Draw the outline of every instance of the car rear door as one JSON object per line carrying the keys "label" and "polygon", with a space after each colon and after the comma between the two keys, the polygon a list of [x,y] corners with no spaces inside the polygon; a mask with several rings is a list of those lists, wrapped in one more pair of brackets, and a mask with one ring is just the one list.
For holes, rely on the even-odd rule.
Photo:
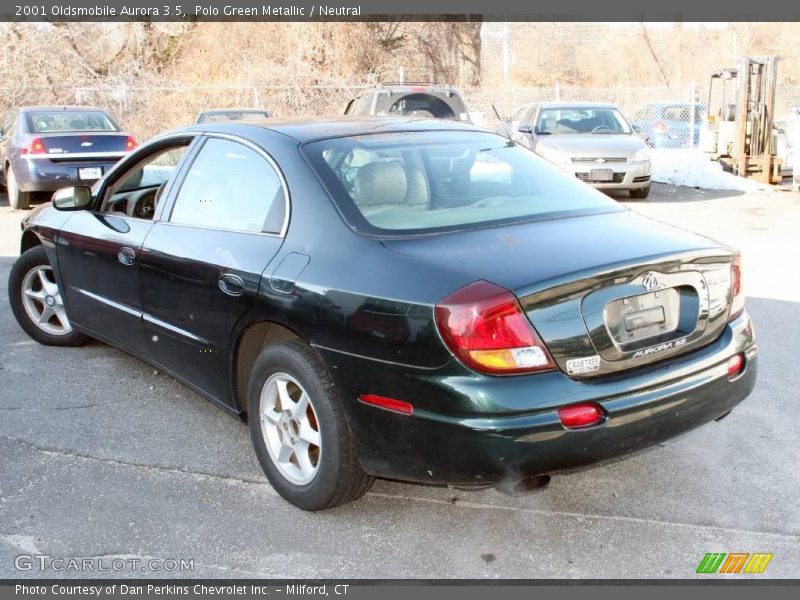
{"label": "car rear door", "polygon": [[175,375],[222,403],[233,404],[228,374],[228,355],[232,332],[237,321],[254,305],[262,272],[280,249],[288,220],[288,192],[282,175],[276,164],[263,149],[245,140],[225,135],[208,134],[169,201],[169,215],[153,226],[142,248],[141,269],[143,319],[147,340],[157,361]]}

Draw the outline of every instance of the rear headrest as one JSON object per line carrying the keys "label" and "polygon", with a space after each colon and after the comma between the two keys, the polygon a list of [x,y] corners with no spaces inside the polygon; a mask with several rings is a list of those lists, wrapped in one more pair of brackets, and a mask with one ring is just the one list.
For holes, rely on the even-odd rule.
{"label": "rear headrest", "polygon": [[353,182],[353,197],[356,203],[361,206],[380,204],[396,204],[404,202],[408,185],[404,169],[398,161],[379,161],[366,164],[359,168]]}

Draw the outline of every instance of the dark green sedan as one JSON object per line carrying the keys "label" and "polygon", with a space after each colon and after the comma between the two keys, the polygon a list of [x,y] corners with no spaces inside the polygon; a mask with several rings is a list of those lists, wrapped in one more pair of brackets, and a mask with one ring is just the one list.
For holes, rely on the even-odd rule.
{"label": "dark green sedan", "polygon": [[255,451],[273,487],[290,502],[310,511],[359,499],[377,477],[472,487],[491,486],[517,494],[544,487],[551,473],[628,453],[725,416],[751,392],[755,381],[757,345],[744,303],[740,258],[733,248],[637,215],[514,142],[464,123],[415,119],[353,119],[204,124],[170,132],[148,142],[119,163],[93,187],[64,188],[23,222],[21,255],[9,279],[10,302],[21,326],[40,343],[72,347],[97,338],[158,366],[228,412],[249,421]]}

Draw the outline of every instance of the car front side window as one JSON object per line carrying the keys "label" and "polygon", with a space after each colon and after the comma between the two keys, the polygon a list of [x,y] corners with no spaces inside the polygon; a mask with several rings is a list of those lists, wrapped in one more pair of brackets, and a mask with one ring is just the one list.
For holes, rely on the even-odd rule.
{"label": "car front side window", "polygon": [[207,140],[194,160],[184,179],[175,201],[170,220],[174,224],[257,233],[279,233],[284,225],[286,192],[281,177],[269,161],[257,151],[240,143],[225,139],[211,137]]}

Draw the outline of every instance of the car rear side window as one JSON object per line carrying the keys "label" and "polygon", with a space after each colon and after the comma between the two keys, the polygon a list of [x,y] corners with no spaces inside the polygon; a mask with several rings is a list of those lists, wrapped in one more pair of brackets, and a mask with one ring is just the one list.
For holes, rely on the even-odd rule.
{"label": "car rear side window", "polygon": [[344,216],[356,230],[373,235],[411,235],[428,232],[480,227],[507,222],[621,210],[617,203],[540,158],[527,149],[494,134],[472,131],[435,131],[380,134],[322,140],[304,145],[303,150],[327,187]]}
{"label": "car rear side window", "polygon": [[279,233],[283,226],[286,207],[286,192],[281,178],[274,167],[264,156],[247,146],[227,139],[209,138],[204,144],[193,162],[182,183],[169,222],[183,225],[251,232]]}
{"label": "car rear side window", "polygon": [[71,111],[36,111],[28,113],[27,117],[30,133],[63,133],[93,131],[119,131],[111,119],[103,111]]}

